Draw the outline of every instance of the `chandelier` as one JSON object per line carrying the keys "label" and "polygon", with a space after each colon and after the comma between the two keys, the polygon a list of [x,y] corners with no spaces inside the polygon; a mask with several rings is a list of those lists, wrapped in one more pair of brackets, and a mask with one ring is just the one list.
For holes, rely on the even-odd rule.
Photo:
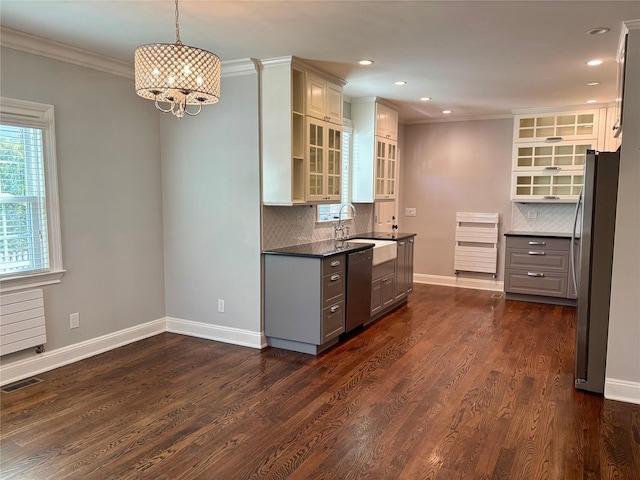
{"label": "chandelier", "polygon": [[[208,51],[199,48],[183,45],[180,39],[178,1],[175,0],[175,18],[176,40],[175,44],[162,43],[143,45],[135,49],[135,88],[138,95],[144,98],[154,100],[156,108],[164,113],[171,113],[180,119],[185,115],[196,116],[202,111],[202,105],[217,103],[220,99],[220,83],[221,65],[218,56]],[[198,105],[197,110],[191,111],[187,110],[187,105]],[[164,109],[159,102],[170,104]]]}

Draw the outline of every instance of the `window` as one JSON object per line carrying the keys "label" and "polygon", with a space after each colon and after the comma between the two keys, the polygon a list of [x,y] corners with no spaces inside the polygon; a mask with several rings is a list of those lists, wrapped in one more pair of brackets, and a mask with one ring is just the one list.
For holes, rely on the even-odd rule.
{"label": "window", "polygon": [[7,291],[59,282],[63,272],[61,255],[54,134],[53,106],[33,103],[0,97],[0,279],[3,291]]}
{"label": "window", "polygon": [[[317,222],[323,222],[334,221],[338,220],[338,216],[341,205],[350,202],[351,150],[352,128],[348,126],[343,127],[342,143],[342,153],[341,204],[327,204],[317,206]],[[342,219],[352,219],[351,209],[345,208],[342,212]]]}

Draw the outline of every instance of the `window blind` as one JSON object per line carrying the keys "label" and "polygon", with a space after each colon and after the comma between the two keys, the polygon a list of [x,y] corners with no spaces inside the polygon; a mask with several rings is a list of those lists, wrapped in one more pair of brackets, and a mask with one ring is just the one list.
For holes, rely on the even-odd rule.
{"label": "window blind", "polygon": [[43,149],[43,129],[13,124],[6,124],[0,125],[0,275],[40,271],[49,269],[48,237]]}

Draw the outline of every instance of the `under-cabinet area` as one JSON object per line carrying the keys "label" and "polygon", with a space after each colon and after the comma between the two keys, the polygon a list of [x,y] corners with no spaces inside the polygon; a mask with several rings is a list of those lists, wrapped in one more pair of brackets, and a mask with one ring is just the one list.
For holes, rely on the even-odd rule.
{"label": "under-cabinet area", "polygon": [[392,234],[369,233],[358,238],[337,242],[330,240],[264,251],[265,333],[270,346],[312,354],[317,354],[338,343],[341,335],[380,318],[406,302],[409,294],[413,291],[413,258],[415,233]]}
{"label": "under-cabinet area", "polygon": [[506,251],[504,288],[507,300],[520,300],[567,305],[576,305],[577,291],[576,284],[579,270],[578,259],[578,249],[579,241],[571,238],[571,234],[556,233],[506,232]]}

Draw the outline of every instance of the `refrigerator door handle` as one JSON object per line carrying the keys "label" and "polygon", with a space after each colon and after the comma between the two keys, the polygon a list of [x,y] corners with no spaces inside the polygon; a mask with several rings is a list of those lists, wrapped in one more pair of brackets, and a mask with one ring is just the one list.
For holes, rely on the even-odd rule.
{"label": "refrigerator door handle", "polygon": [[575,246],[577,226],[578,217],[583,195],[582,189],[581,189],[576,206],[574,214],[572,234],[570,245],[570,250],[571,268],[574,291],[577,295],[577,277],[576,270],[575,251]]}

